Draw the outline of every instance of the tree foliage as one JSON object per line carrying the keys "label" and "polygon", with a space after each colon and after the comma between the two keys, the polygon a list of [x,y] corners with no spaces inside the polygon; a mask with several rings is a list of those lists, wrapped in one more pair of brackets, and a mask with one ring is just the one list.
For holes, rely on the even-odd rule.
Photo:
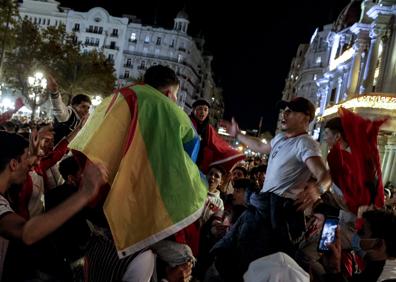
{"label": "tree foliage", "polygon": [[16,0],[0,0],[0,79],[2,75],[2,69],[3,61],[6,51],[12,48],[15,41],[15,36],[14,29],[19,15],[18,10],[18,4]]}
{"label": "tree foliage", "polygon": [[26,18],[15,23],[14,30],[15,39],[14,43],[14,47],[6,51],[4,61],[3,73],[5,82],[11,87],[19,91],[26,99],[32,108],[45,102],[48,98],[48,94],[44,90],[38,102],[32,99],[31,89],[28,83],[28,77],[39,71],[54,76],[58,83],[63,96],[67,99],[76,94],[99,95],[106,96],[112,93],[115,81],[113,65],[107,61],[103,54],[97,51],[86,52],[82,53],[81,45],[73,34],[68,34],[63,25],[55,27],[51,26],[46,28],[42,28],[34,24]]}

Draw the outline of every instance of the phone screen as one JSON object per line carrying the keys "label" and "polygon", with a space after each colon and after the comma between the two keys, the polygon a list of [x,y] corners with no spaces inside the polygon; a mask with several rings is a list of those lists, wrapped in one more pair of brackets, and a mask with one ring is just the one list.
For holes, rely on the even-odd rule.
{"label": "phone screen", "polygon": [[326,252],[330,250],[327,246],[327,245],[335,242],[336,238],[336,230],[338,225],[339,219],[335,217],[327,217],[324,223],[319,242],[318,249],[319,252]]}

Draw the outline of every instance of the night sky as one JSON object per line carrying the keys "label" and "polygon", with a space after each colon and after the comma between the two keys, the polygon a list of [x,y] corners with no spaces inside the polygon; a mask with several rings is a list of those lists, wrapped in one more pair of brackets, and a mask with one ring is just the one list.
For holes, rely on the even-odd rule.
{"label": "night sky", "polygon": [[213,67],[217,84],[222,87],[225,103],[225,118],[228,119],[234,116],[242,128],[257,128],[261,115],[264,119],[263,130],[275,131],[277,112],[274,104],[280,99],[290,65],[300,43],[308,43],[316,27],[335,21],[341,11],[351,0],[252,1],[226,1],[229,3],[220,5],[220,1],[208,0],[190,1],[184,0],[164,1],[86,0],[61,0],[61,5],[80,11],[86,11],[93,7],[99,6],[105,8],[112,16],[120,16],[124,14],[132,14],[138,16],[144,24],[161,26],[172,29],[174,16],[184,7],[189,15],[190,22],[189,35],[204,34],[206,41],[206,51],[214,56]]}

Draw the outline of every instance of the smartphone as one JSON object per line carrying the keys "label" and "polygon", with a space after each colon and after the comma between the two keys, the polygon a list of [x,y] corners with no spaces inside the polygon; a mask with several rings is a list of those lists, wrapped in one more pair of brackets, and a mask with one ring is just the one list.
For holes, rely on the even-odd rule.
{"label": "smartphone", "polygon": [[318,251],[321,252],[328,252],[329,250],[328,245],[335,242],[336,238],[336,230],[338,226],[339,220],[337,217],[326,217],[325,222],[324,220],[323,228],[321,232],[320,238],[318,246]]}

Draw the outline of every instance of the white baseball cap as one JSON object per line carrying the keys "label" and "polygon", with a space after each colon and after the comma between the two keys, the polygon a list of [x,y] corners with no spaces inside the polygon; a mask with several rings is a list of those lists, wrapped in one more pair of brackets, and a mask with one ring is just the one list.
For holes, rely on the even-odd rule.
{"label": "white baseball cap", "polygon": [[286,254],[282,252],[277,253],[260,258],[250,263],[249,267],[243,278],[245,282],[309,282],[310,278],[309,274],[302,269],[293,259]]}

